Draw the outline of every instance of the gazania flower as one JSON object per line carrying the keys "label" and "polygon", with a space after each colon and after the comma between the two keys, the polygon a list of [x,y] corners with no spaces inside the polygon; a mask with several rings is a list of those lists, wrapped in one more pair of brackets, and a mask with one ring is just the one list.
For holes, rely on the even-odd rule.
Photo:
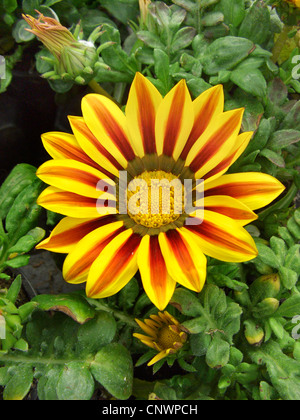
{"label": "gazania flower", "polygon": [[[252,136],[251,131],[239,134],[243,115],[243,109],[224,112],[223,86],[212,87],[193,101],[183,79],[163,98],[151,82],[138,73],[133,82],[124,114],[115,103],[101,95],[89,94],[82,99],[82,117],[68,117],[74,134],[51,132],[42,136],[45,147],[53,159],[43,164],[37,171],[37,176],[50,185],[39,197],[38,203],[48,209],[67,216],[59,222],[48,238],[37,247],[68,254],[63,267],[65,281],[72,283],[86,282],[86,293],[88,297],[103,298],[115,294],[126,285],[139,269],[144,289],[151,301],[162,311],[172,298],[176,283],[199,293],[203,287],[206,276],[206,255],[225,261],[234,262],[248,261],[257,256],[257,250],[253,239],[243,226],[257,218],[253,211],[271,202],[284,190],[282,184],[270,175],[259,173],[224,174],[245,149]],[[187,210],[184,205],[192,188],[200,190],[204,188],[204,199],[198,197],[194,207]],[[162,199],[163,187],[170,185],[168,202]],[[151,190],[154,183],[162,182],[161,188]],[[187,192],[183,198],[179,193],[183,191]]]}
{"label": "gazania flower", "polygon": [[156,315],[150,315],[150,319],[145,319],[144,322],[136,319],[136,321],[140,327],[147,335],[136,333],[132,334],[146,345],[159,353],[148,362],[148,366],[150,366],[169,355],[176,353],[183,345],[187,339],[187,334],[182,330],[179,322],[171,315],[166,311],[160,312]]}

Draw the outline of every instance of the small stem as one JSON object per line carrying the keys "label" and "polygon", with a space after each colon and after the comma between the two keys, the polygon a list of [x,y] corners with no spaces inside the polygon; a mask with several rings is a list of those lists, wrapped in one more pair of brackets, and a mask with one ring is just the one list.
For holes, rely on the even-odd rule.
{"label": "small stem", "polygon": [[94,299],[86,298],[88,302],[92,305],[96,306],[96,308],[112,314],[113,315],[121,321],[133,327],[137,327],[137,324],[133,318],[127,315],[120,311],[111,308],[103,303],[99,300]]}
{"label": "small stem", "polygon": [[289,26],[285,25],[274,46],[273,51],[272,60],[275,64],[277,62],[284,47],[288,38],[288,36],[289,32],[293,29]]}
{"label": "small stem", "polygon": [[120,108],[120,104],[104,89],[93,79],[88,84],[92,90],[96,93],[100,94],[108,98],[118,105]]}

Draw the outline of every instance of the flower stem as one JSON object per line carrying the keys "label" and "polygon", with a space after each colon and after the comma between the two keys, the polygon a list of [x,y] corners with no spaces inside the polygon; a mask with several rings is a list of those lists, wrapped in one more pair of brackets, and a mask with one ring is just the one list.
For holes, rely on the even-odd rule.
{"label": "flower stem", "polygon": [[118,105],[120,108],[120,104],[104,89],[93,79],[88,84],[91,89],[96,93],[100,94],[107,97],[108,98]]}
{"label": "flower stem", "polygon": [[275,64],[277,62],[284,47],[288,38],[288,36],[289,32],[293,29],[289,26],[285,25],[274,46],[272,53],[273,53],[272,58],[272,60]]}
{"label": "flower stem", "polygon": [[137,324],[133,318],[127,315],[120,311],[111,308],[105,304],[100,300],[88,298],[85,299],[90,303],[90,304],[95,306],[98,309],[107,312],[111,313],[113,316],[123,322],[132,327],[137,327]]}

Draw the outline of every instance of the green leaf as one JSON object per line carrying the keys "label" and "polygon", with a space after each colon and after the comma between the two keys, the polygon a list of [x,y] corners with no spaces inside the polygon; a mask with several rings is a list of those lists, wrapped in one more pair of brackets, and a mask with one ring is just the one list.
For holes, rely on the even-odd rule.
{"label": "green leaf", "polygon": [[90,306],[84,298],[79,295],[75,294],[66,294],[52,295],[45,294],[33,297],[32,301],[38,303],[41,310],[49,311],[49,310],[62,312],[66,314],[72,318],[78,323],[82,324],[94,317],[95,313],[94,309]]}
{"label": "green leaf", "polygon": [[276,316],[281,317],[281,316],[291,318],[300,314],[300,295],[295,295],[290,297],[285,301],[282,304],[279,308],[276,313]]}
{"label": "green leaf", "polygon": [[[130,58],[122,48],[121,45],[121,40],[119,30],[109,24],[103,24],[102,28],[104,33],[101,36],[101,44],[104,44],[108,42],[114,43],[107,48],[102,50],[101,55],[104,61],[111,69],[119,72],[123,72],[132,74],[132,77],[137,70],[136,63],[131,60]],[[110,71],[105,70],[106,74]]]}
{"label": "green leaf", "polygon": [[159,49],[164,50],[164,45],[161,41],[159,37],[153,33],[148,31],[138,31],[137,33],[137,37],[141,40],[148,46],[155,49]]}
{"label": "green leaf", "polygon": [[19,294],[22,284],[22,282],[21,275],[18,275],[13,282],[10,287],[6,295],[6,300],[7,298],[10,302],[15,303]]}
{"label": "green leaf", "polygon": [[256,245],[259,253],[257,258],[261,260],[266,264],[273,268],[279,268],[279,264],[275,254],[274,253],[271,248],[264,244],[258,242]]}
{"label": "green leaf", "polygon": [[221,0],[218,7],[224,15],[224,19],[226,24],[231,24],[236,27],[238,27],[243,20],[245,16],[245,0],[234,0],[236,1],[228,0]]}
{"label": "green leaf", "polygon": [[246,16],[241,25],[239,32],[239,36],[246,38],[252,41],[256,44],[262,44],[267,38],[269,34],[271,20],[270,19],[270,13],[268,5],[264,1],[258,0],[252,6],[248,11]]}
{"label": "green leaf", "polygon": [[268,143],[268,147],[274,151],[278,151],[292,144],[294,144],[300,141],[300,131],[291,129],[289,130],[280,130],[274,133],[270,139]]}
{"label": "green leaf", "polygon": [[251,356],[254,361],[260,365],[265,363],[271,382],[281,397],[285,400],[300,400],[300,377],[299,362],[296,361],[282,353],[279,344],[271,342],[254,351],[252,351]]}
{"label": "green leaf", "polygon": [[230,352],[230,344],[225,341],[221,337],[220,333],[216,333],[213,337],[211,342],[207,350],[206,357],[206,362],[210,368],[218,369],[224,366],[229,362]]}
{"label": "green leaf", "polygon": [[117,327],[116,322],[112,315],[108,313],[100,311],[96,314],[95,318],[91,319],[80,326],[78,330],[77,346],[77,352],[87,354],[97,352],[101,347],[106,345],[110,343],[113,339],[116,333]]}
{"label": "green leaf", "polygon": [[111,343],[101,349],[96,355],[91,365],[91,371],[96,380],[107,389],[108,392],[112,394],[116,398],[122,400],[128,399],[131,395],[133,382],[133,366],[131,357],[127,349],[118,343]]}
{"label": "green leaf", "polygon": [[282,266],[282,267],[279,268],[279,273],[281,282],[283,286],[284,287],[288,290],[291,290],[296,284],[298,279],[298,275],[293,269]]}
{"label": "green leaf", "polygon": [[231,70],[251,53],[255,47],[253,43],[250,40],[243,38],[229,36],[225,36],[227,37],[220,38],[211,43],[200,58],[204,68],[205,73],[209,75],[213,75],[217,74],[220,70]]}
{"label": "green leaf", "polygon": [[245,69],[237,69],[233,71],[230,76],[230,80],[246,92],[255,96],[262,97],[266,96],[267,86],[266,81],[261,71],[257,69],[253,68],[249,69],[243,68]]}
{"label": "green leaf", "polygon": [[87,366],[81,363],[77,362],[68,362],[63,368],[58,380],[56,389],[57,395],[59,400],[90,400],[93,394],[94,390],[94,381],[92,375],[89,370]]}
{"label": "green leaf", "polygon": [[37,179],[35,174],[37,169],[34,166],[26,164],[17,164],[12,170],[8,176],[2,184],[0,188],[0,218],[3,219],[5,218],[13,203],[16,197],[29,185],[35,180]]}
{"label": "green leaf", "polygon": [[169,72],[169,67],[170,63],[169,61],[169,57],[163,50],[159,49],[154,49],[154,65],[156,77],[162,82],[164,89],[164,94],[167,94],[171,86],[171,82]]}
{"label": "green leaf", "polygon": [[180,50],[186,48],[192,43],[193,39],[196,34],[196,30],[194,28],[190,27],[185,27],[183,28],[182,28],[177,32],[172,40],[171,47],[171,53],[175,53]]}
{"label": "green leaf", "polygon": [[4,264],[5,267],[18,268],[25,266],[29,263],[30,256],[28,255],[22,255],[11,259],[7,260]]}
{"label": "green leaf", "polygon": [[285,166],[285,161],[283,157],[275,151],[265,148],[260,153],[260,155],[265,157],[266,158],[275,165],[279,167],[284,168]]}
{"label": "green leaf", "polygon": [[17,43],[27,42],[30,41],[36,37],[34,36],[36,35],[26,30],[31,28],[28,23],[24,20],[19,20],[14,27],[12,31],[12,34],[14,38]]}
{"label": "green leaf", "polygon": [[19,364],[11,367],[8,372],[9,378],[6,384],[5,388],[3,392],[3,400],[22,400],[26,395],[29,391],[32,384],[33,378],[33,371],[31,365],[25,364]]}
{"label": "green leaf", "polygon": [[138,5],[136,1],[137,0],[113,0],[115,1],[107,0],[99,0],[99,2],[101,6],[108,10],[110,14],[111,14],[120,21],[124,24],[126,24],[131,20],[135,19],[138,13]]}
{"label": "green leaf", "polygon": [[41,208],[36,202],[37,199],[41,192],[43,187],[43,183],[39,180],[35,180],[29,185],[18,195],[10,209],[7,215],[6,222],[5,226],[10,238],[12,238],[16,241],[23,236],[28,233],[28,231],[35,227],[38,221],[39,216],[41,212]]}
{"label": "green leaf", "polygon": [[177,309],[185,315],[192,316],[198,316],[202,314],[202,307],[199,301],[196,296],[192,293],[185,289],[181,288],[177,288],[174,293],[171,299],[170,304],[177,308]]}
{"label": "green leaf", "polygon": [[15,245],[9,249],[8,253],[26,253],[30,251],[33,247],[43,239],[45,235],[45,231],[42,229],[38,227],[36,227],[28,232],[26,235],[19,239]]}

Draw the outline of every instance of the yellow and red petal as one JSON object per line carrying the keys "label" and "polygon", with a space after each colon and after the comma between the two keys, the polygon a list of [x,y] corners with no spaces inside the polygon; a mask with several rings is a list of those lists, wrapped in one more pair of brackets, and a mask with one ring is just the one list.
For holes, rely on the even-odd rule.
{"label": "yellow and red petal", "polygon": [[101,207],[101,212],[98,206],[100,205],[95,198],[87,197],[61,190],[55,187],[48,187],[42,192],[37,201],[38,204],[48,210],[71,217],[78,218],[95,218],[100,217],[106,214],[117,214],[116,205],[116,201],[114,197],[110,195],[110,200],[106,199],[107,207]]}
{"label": "yellow and red petal", "polygon": [[74,116],[69,116],[69,121],[73,132],[78,142],[87,155],[93,159],[94,164],[98,165],[98,169],[107,174],[111,176],[118,176],[120,170],[124,169],[119,163],[109,152],[101,143],[101,139],[94,136],[87,126],[83,118]]}
{"label": "yellow and red petal", "polygon": [[206,277],[206,258],[201,251],[201,249],[193,239],[193,237],[186,232],[181,233],[180,229],[176,230],[174,229],[168,231],[165,233],[161,232],[159,235],[159,242],[162,254],[164,258],[168,273],[175,281],[187,288],[197,292],[201,291],[204,285]]}
{"label": "yellow and red petal", "polygon": [[244,132],[238,136],[235,143],[233,147],[227,155],[222,159],[220,163],[213,168],[207,173],[203,177],[204,180],[210,181],[224,174],[229,168],[241,155],[245,150],[249,143],[253,135],[253,132]]}
{"label": "yellow and red petal", "polygon": [[137,263],[137,252],[141,241],[141,237],[133,232],[132,229],[128,229],[122,232],[106,245],[106,246],[92,265],[87,281],[86,290],[87,297],[98,298],[102,298],[110,296],[116,293],[126,285],[132,278],[135,274],[138,268]]}
{"label": "yellow and red petal", "polygon": [[82,219],[67,217],[63,218],[57,225],[53,230],[48,238],[39,243],[36,247],[38,249],[46,249],[46,250],[58,253],[70,253],[81,239],[91,232],[106,224],[114,222],[115,218],[112,216],[105,216],[101,219]]}
{"label": "yellow and red petal", "polygon": [[252,210],[258,209],[267,205],[275,199],[284,191],[285,187],[275,178],[267,174],[252,172],[247,173],[237,173],[224,175],[210,182],[204,182],[205,197],[213,195],[227,195],[237,199],[243,203]]}
{"label": "yellow and red petal", "polygon": [[80,240],[75,247],[69,254],[65,260],[63,267],[63,275],[66,281],[70,283],[81,283],[87,280],[90,269],[95,260],[96,260],[101,252],[106,246],[108,244],[124,230],[123,222],[118,221],[112,216],[105,216],[99,219],[100,226],[89,233]]}
{"label": "yellow and red petal", "polygon": [[49,132],[41,135],[44,147],[53,159],[70,159],[77,160],[81,162],[89,165],[96,168],[97,166],[93,160],[88,156],[80,146],[76,139],[74,135],[66,133],[60,132]]}
{"label": "yellow and red petal", "polygon": [[233,147],[240,130],[244,109],[238,109],[220,114],[215,117],[213,122],[209,125],[205,131],[195,143],[188,154],[186,161],[186,165],[194,172],[196,178],[201,178],[219,164]]}
{"label": "yellow and red petal", "polygon": [[204,208],[211,211],[222,214],[229,217],[233,219],[242,226],[252,222],[259,217],[244,204],[240,201],[232,197],[228,196],[221,196],[212,196],[204,197]]}
{"label": "yellow and red petal", "polygon": [[125,111],[131,143],[138,157],[142,157],[146,154],[152,154],[156,153],[155,130],[155,120],[158,107],[162,100],[162,97],[159,92],[152,83],[145,78],[141,73],[137,73],[131,86]]}
{"label": "yellow and red petal", "polygon": [[104,180],[108,185],[113,186],[114,182],[104,174],[93,167],[77,161],[69,159],[63,159],[59,160],[55,160],[47,161],[38,168],[37,175],[42,181],[54,187],[70,192],[92,198],[100,198],[101,192],[98,188],[98,184],[100,180]]}
{"label": "yellow and red petal", "polygon": [[194,115],[195,117],[194,124],[188,139],[181,154],[181,159],[185,160],[191,148],[198,139],[204,132],[215,116],[222,113],[224,108],[224,93],[222,85],[218,85],[207,90],[200,95],[193,101]]}
{"label": "yellow and red petal", "polygon": [[168,273],[163,255],[162,254],[157,236],[153,236],[145,235],[141,242],[138,254],[138,268],[139,268],[143,285],[145,291],[151,301],[158,309],[163,310],[169,302],[174,292],[176,284],[176,281],[172,279]]}
{"label": "yellow and red petal", "polygon": [[232,219],[224,215],[207,210],[204,210],[204,221],[199,220],[199,224],[187,225],[180,229],[184,232],[188,231],[201,249],[203,253],[213,258],[228,262],[241,262],[248,261],[256,257],[258,253],[256,247],[254,240],[251,236],[242,226]]}
{"label": "yellow and red petal", "polygon": [[156,146],[158,155],[164,154],[164,155],[172,157],[177,160],[181,153],[186,143],[194,123],[194,113],[192,101],[188,90],[186,84],[185,80],[181,80],[164,98],[158,107],[155,126]]}
{"label": "yellow and red petal", "polygon": [[124,114],[114,102],[104,96],[96,94],[87,94],[82,100],[82,106],[83,118],[89,129],[93,134],[101,143],[106,150],[115,157],[115,158],[123,168],[127,168],[127,163],[135,158],[135,154],[129,140],[126,118]]}

